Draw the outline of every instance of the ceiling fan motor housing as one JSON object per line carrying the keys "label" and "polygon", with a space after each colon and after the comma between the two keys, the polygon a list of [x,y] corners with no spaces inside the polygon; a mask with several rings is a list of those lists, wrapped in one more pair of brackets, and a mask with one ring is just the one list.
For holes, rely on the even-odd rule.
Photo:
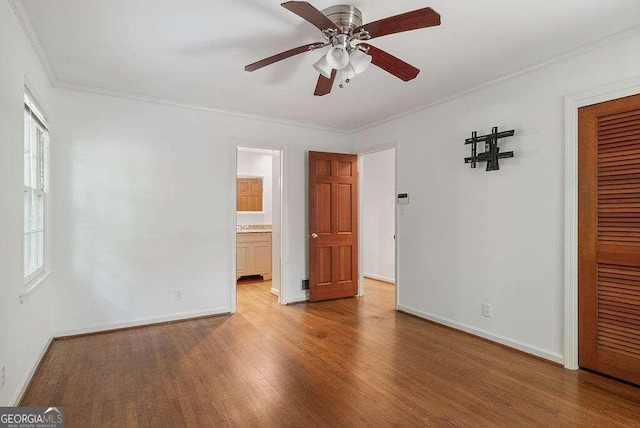
{"label": "ceiling fan motor housing", "polygon": [[336,5],[325,9],[322,12],[341,29],[342,33],[348,33],[357,27],[361,26],[363,22],[362,13],[358,8],[348,5]]}

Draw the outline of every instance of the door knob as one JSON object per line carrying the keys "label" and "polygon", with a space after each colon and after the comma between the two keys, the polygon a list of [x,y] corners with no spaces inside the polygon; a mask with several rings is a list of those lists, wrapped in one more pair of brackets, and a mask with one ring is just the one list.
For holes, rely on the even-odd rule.
{"label": "door knob", "polygon": [[313,233],[309,236],[313,239],[317,239],[318,238],[318,234],[314,232],[315,233]]}

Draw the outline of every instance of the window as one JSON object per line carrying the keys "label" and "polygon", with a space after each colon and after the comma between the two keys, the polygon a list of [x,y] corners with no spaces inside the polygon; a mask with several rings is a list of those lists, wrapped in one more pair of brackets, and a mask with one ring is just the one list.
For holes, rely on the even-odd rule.
{"label": "window", "polygon": [[45,221],[46,199],[48,191],[48,157],[49,133],[46,119],[31,94],[27,92],[24,99],[24,274],[25,282],[29,282],[44,270],[45,238]]}

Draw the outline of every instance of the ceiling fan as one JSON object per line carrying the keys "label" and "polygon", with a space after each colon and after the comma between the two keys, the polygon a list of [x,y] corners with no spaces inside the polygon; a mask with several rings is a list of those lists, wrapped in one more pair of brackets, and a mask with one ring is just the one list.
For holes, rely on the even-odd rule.
{"label": "ceiling fan", "polygon": [[354,77],[364,71],[371,63],[404,81],[412,80],[417,76],[420,70],[388,53],[363,41],[391,34],[440,25],[440,15],[429,7],[393,16],[363,25],[361,12],[358,8],[348,5],[335,5],[320,11],[306,1],[288,1],[280,5],[304,19],[321,30],[324,41],[305,45],[271,56],[246,66],[245,71],[251,72],[296,55],[330,46],[329,51],[314,64],[314,68],[320,73],[314,93],[317,97],[330,94],[336,77],[341,88]]}

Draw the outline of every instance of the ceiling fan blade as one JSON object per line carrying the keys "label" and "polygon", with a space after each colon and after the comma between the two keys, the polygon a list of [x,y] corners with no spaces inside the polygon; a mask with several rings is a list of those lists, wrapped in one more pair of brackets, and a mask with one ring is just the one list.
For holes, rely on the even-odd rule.
{"label": "ceiling fan blade", "polygon": [[333,29],[339,31],[339,27],[325,15],[323,13],[307,2],[299,1],[289,1],[281,4],[285,8],[299,16],[315,26],[322,31],[322,30]]}
{"label": "ceiling fan blade", "polygon": [[305,45],[274,55],[251,64],[244,67],[245,71],[251,72],[274,63],[302,53],[314,50],[316,47],[325,45],[322,43],[313,43],[311,44]]}
{"label": "ceiling fan blade", "polygon": [[314,95],[317,96],[323,96],[328,94],[331,92],[333,84],[337,74],[337,70],[334,69],[332,72],[331,77],[327,78],[320,74],[315,90]]}
{"label": "ceiling fan blade", "polygon": [[379,37],[391,34],[440,25],[441,21],[440,15],[432,9],[428,7],[394,16],[362,25],[354,29],[354,33],[364,29],[369,32],[371,38]]}
{"label": "ceiling fan blade", "polygon": [[362,46],[368,49],[368,55],[372,55],[372,63],[378,67],[399,78],[404,81],[409,81],[415,78],[420,73],[419,69],[382,50],[366,43],[360,43],[359,46]]}

